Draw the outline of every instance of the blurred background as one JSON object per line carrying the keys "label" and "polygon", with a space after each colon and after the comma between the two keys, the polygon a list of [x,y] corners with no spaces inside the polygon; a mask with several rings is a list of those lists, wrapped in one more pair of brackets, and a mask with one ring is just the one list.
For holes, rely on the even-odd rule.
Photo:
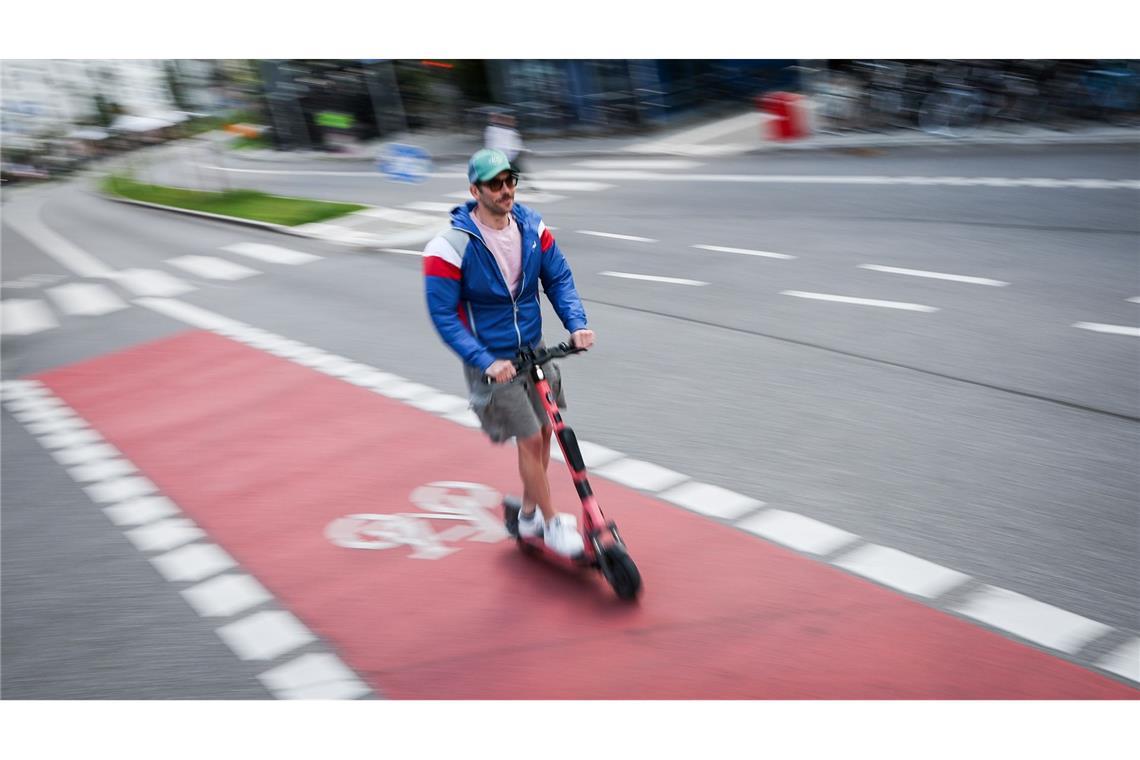
{"label": "blurred background", "polygon": [[777,91],[800,93],[810,111],[813,131],[820,134],[906,130],[946,133],[953,129],[1037,125],[1065,132],[1091,124],[1136,125],[1140,106],[1140,63],[1126,60],[361,60],[127,59],[123,60],[8,60],[3,62],[2,136],[4,181],[27,181],[67,174],[91,159],[231,125],[240,145],[288,150],[343,151],[408,132],[480,133],[494,114],[510,115],[525,138],[565,137],[647,133],[760,105],[765,94]]}

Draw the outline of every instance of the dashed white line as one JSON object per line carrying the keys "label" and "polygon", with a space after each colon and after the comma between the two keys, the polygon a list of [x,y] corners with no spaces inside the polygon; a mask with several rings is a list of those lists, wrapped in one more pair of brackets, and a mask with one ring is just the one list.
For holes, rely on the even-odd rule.
{"label": "dashed white line", "polygon": [[184,256],[167,259],[167,263],[193,274],[204,278],[230,281],[242,279],[258,274],[258,271],[226,260],[214,257],[200,256]]}
{"label": "dashed white line", "polygon": [[856,535],[819,521],[794,513],[776,509],[768,509],[753,517],[736,524],[742,529],[797,550],[824,556],[858,540]]}
{"label": "dashed white line", "polygon": [[144,552],[169,551],[204,537],[205,533],[190,520],[183,518],[168,518],[125,531],[126,536],[138,550]]}
{"label": "dashed white line", "polygon": [[198,543],[183,547],[151,559],[151,562],[159,573],[169,582],[192,582],[199,581],[235,567],[237,563],[217,545]]}
{"label": "dashed white line", "polygon": [[335,655],[324,653],[309,653],[259,675],[259,680],[280,699],[353,699],[367,694],[369,690]]}
{"label": "dashed white line", "polygon": [[659,497],[695,512],[725,520],[733,521],[752,511],[764,506],[763,502],[710,484],[695,482],[688,482],[658,494]]}
{"label": "dashed white line", "polygon": [[1140,638],[1135,638],[1120,646],[1097,661],[1096,665],[1103,669],[1134,681],[1140,681]]}
{"label": "dashed white line", "polygon": [[936,312],[939,308],[919,304],[881,300],[860,298],[819,293],[785,290],[779,294],[801,298],[828,301],[851,304],[913,311],[924,312]]}
{"label": "dashed white line", "polygon": [[114,273],[109,277],[139,296],[154,296],[165,297],[181,295],[196,290],[194,286],[163,271],[143,269],[129,269]]}
{"label": "dashed white line", "polygon": [[290,613],[283,611],[265,610],[217,629],[217,633],[242,660],[270,660],[314,641],[315,637],[302,623]]}
{"label": "dashed white line", "polygon": [[[578,446],[584,462],[588,468],[596,468],[625,457],[623,453],[589,442],[578,440]],[[552,458],[558,461],[564,461],[564,457],[560,446],[552,446],[551,453]]]}
{"label": "dashed white line", "polygon": [[837,566],[907,593],[933,599],[970,580],[967,575],[891,548],[870,544],[857,548],[834,561]]}
{"label": "dashed white line", "polygon": [[780,253],[731,247],[700,244],[692,245],[693,248],[707,251],[729,253],[761,257],[780,259],[795,259],[796,256]]}
{"label": "dashed white line", "polygon": [[223,250],[266,262],[287,265],[300,265],[319,260],[323,257],[278,246],[265,244],[243,242],[222,246]]}
{"label": "dashed white line", "polygon": [[1131,303],[1135,303],[1140,304],[1140,296],[1136,297],[1131,297],[1127,299],[1126,300]]}
{"label": "dashed white line", "polygon": [[577,230],[576,232],[584,235],[629,241],[647,243],[653,243],[658,241],[645,237],[589,230]]}
{"label": "dashed white line", "polygon": [[691,286],[705,286],[709,284],[708,282],[681,278],[677,278],[630,273],[609,271],[603,271],[598,273],[603,276],[644,281],[658,282],[667,284],[671,284]]}
{"label": "dashed white line", "polygon": [[104,512],[113,523],[118,526],[143,525],[161,519],[178,515],[179,511],[176,505],[166,497],[158,496],[149,496],[137,498],[103,508]]}
{"label": "dashed white line", "polygon": [[115,477],[134,474],[136,471],[133,465],[122,459],[106,459],[71,467],[68,471],[72,478],[78,482],[91,482],[100,481]]}
{"label": "dashed white line", "polygon": [[688,480],[688,476],[651,463],[633,459],[625,458],[602,467],[597,470],[598,474],[616,482],[641,490],[657,492],[678,484],[683,481]]}
{"label": "dashed white line", "polygon": [[1009,282],[980,277],[949,274],[943,273],[870,264],[860,264],[858,268],[879,272],[929,278],[996,287],[1002,287],[1009,286]]}
{"label": "dashed white line", "polygon": [[156,489],[153,483],[143,477],[129,476],[114,480],[106,481],[85,488],[90,498],[98,503],[108,503],[121,501],[138,496],[145,496],[154,493]]}
{"label": "dashed white line", "polygon": [[272,599],[271,595],[252,576],[241,574],[228,574],[218,576],[187,589],[182,590],[182,595],[198,614],[204,617],[228,617],[256,606]]}
{"label": "dashed white line", "polygon": [[575,166],[592,169],[629,169],[652,170],[676,170],[689,169],[701,166],[702,162],[680,159],[665,159],[661,160],[647,159],[616,159],[614,160],[588,160],[575,163]]}
{"label": "dashed white line", "polygon": [[50,288],[46,291],[64,313],[83,316],[96,316],[128,308],[128,305],[105,286],[92,283],[71,283]]}
{"label": "dashed white line", "polygon": [[1072,324],[1073,327],[1086,330],[1103,333],[1140,337],[1140,328],[1136,327],[1099,323],[1080,322]]}
{"label": "dashed white line", "polygon": [[955,611],[974,619],[1012,633],[1020,637],[1072,655],[1086,644],[1112,629],[1108,626],[1011,591],[990,586],[986,586],[955,607]]}
{"label": "dashed white line", "polygon": [[441,202],[432,202],[422,201],[420,202],[415,202],[403,205],[402,208],[407,209],[412,211],[448,213],[458,204]]}
{"label": "dashed white line", "polygon": [[382,248],[381,252],[409,255],[419,257],[423,257],[423,251],[406,249],[392,248]]}
{"label": "dashed white line", "polygon": [[28,335],[59,326],[51,311],[44,302],[34,299],[9,299],[0,302],[0,332],[4,335]]}

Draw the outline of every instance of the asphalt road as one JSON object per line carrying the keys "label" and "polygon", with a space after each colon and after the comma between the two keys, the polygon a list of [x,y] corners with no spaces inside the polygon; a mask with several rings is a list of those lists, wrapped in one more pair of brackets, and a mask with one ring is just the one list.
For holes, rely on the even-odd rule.
{"label": "asphalt road", "polygon": [[[561,198],[537,205],[567,255],[598,339],[596,351],[563,363],[572,420],[579,437],[801,514],[1113,627],[1102,650],[1140,632],[1138,354],[1137,337],[1075,328],[1075,322],[1136,327],[1140,314],[1138,193],[1133,189],[785,181],[733,182],[708,176],[1136,179],[1140,166],[1135,148],[910,150],[872,155],[776,155],[707,159],[622,177],[623,169],[565,159],[537,163],[538,187]],[[419,259],[404,254],[365,252],[110,202],[76,184],[8,193],[4,210],[4,299],[43,299],[45,288],[81,279],[44,252],[44,237],[26,229],[31,218],[114,269],[166,270],[194,288],[179,300],[455,394],[463,394],[462,374],[424,315]],[[266,692],[152,570],[28,434],[5,413],[3,577],[4,698],[264,698]],[[465,186],[458,165],[414,186],[384,182],[366,163],[223,161],[229,172],[184,164],[178,154],[145,170],[144,179],[240,185],[282,194],[392,206],[446,200]],[[59,327],[3,338],[3,378],[21,377],[181,332],[186,326],[137,305],[99,316],[57,315]],[[257,264],[219,250],[240,241],[278,245],[324,257],[302,268]],[[221,282],[168,264],[180,256],[218,256],[261,272],[245,279]],[[915,310],[798,297],[788,291],[929,307]],[[868,269],[864,265],[983,278],[987,284]],[[701,249],[698,245],[782,254],[785,258]],[[688,280],[690,284],[618,277],[605,272]],[[557,321],[548,309],[547,339],[560,340]],[[566,183],[593,181],[609,187],[579,190]]]}

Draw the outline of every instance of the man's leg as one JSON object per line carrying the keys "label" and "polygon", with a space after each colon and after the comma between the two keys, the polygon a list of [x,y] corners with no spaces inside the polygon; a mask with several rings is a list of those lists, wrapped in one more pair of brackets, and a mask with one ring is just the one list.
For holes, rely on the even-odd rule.
{"label": "man's leg", "polygon": [[552,519],[556,513],[552,505],[547,470],[550,458],[551,428],[544,426],[537,434],[528,438],[517,440],[520,476],[523,483],[523,512],[529,514],[531,505],[537,505],[546,520]]}

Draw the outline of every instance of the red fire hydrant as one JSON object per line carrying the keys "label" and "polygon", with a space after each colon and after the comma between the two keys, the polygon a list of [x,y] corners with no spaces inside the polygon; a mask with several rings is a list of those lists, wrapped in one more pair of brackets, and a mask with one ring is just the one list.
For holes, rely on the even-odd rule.
{"label": "red fire hydrant", "polygon": [[803,99],[795,93],[783,92],[773,92],[757,97],[757,106],[763,112],[769,114],[772,118],[768,119],[765,127],[767,139],[780,140],[800,139],[809,133],[807,116]]}

